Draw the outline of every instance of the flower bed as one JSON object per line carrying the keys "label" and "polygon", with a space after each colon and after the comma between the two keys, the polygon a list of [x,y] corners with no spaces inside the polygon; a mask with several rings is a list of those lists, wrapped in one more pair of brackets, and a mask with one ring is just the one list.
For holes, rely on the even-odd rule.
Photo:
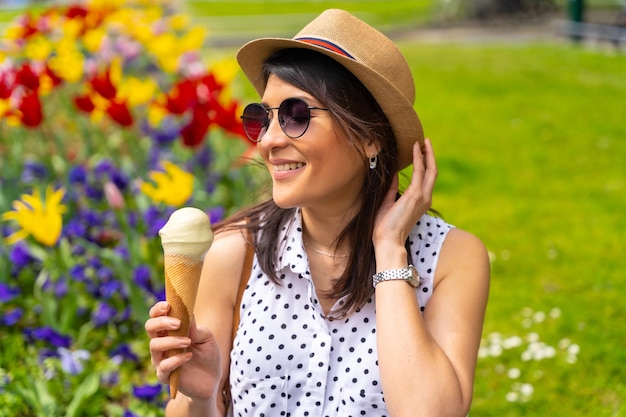
{"label": "flower bed", "polygon": [[231,61],[210,62],[203,47],[204,29],[190,26],[187,18],[166,1],[97,1],[53,7],[36,16],[24,15],[6,30],[0,50],[0,224],[2,241],[0,251],[0,416],[161,415],[168,393],[156,380],[149,361],[148,342],[143,326],[149,308],[157,299],[164,299],[162,253],[157,232],[174,210],[186,204],[207,210],[214,222],[251,200],[249,190],[257,185],[253,175],[234,166],[249,151],[238,116],[240,104],[233,96],[236,68]]}

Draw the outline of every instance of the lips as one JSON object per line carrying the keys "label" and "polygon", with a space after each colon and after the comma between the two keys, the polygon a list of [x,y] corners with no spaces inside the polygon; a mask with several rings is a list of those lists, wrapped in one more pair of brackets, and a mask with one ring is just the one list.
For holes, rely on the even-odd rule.
{"label": "lips", "polygon": [[295,170],[301,168],[305,166],[305,164],[301,162],[293,162],[291,163],[277,164],[273,165],[273,168],[274,172],[279,172]]}

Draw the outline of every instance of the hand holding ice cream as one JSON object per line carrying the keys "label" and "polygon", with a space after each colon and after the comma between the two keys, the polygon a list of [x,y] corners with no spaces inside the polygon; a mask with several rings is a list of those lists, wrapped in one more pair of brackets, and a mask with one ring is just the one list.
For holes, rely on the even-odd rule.
{"label": "hand holding ice cream", "polygon": [[[204,256],[209,249],[213,241],[213,234],[208,216],[201,210],[189,207],[185,207],[173,212],[165,226],[159,231],[164,253],[164,260],[166,291],[166,299],[171,307],[169,315],[181,319],[181,327],[177,330],[169,334],[188,337]],[[179,369],[175,369],[170,376],[170,392],[172,398],[176,398],[179,374]],[[169,356],[182,352],[182,350],[169,351]]]}

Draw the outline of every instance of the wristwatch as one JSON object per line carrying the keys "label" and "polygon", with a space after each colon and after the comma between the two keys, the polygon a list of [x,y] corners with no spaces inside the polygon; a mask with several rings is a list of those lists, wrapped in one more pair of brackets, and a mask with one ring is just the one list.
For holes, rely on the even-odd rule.
{"label": "wristwatch", "polygon": [[409,283],[413,287],[418,287],[420,283],[420,278],[415,267],[413,265],[409,265],[403,268],[397,269],[387,270],[379,272],[373,275],[373,285],[374,287],[381,282],[385,281],[394,280],[404,280]]}

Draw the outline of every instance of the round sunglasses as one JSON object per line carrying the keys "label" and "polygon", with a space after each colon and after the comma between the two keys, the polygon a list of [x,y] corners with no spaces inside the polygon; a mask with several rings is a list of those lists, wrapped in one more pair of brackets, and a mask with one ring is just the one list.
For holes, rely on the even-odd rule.
{"label": "round sunglasses", "polygon": [[259,103],[253,103],[246,106],[241,117],[245,133],[250,140],[255,143],[260,141],[267,130],[272,119],[273,111],[278,109],[278,118],[279,124],[283,132],[290,138],[294,139],[303,136],[308,128],[311,118],[310,110],[321,110],[328,111],[328,109],[308,105],[304,100],[297,98],[287,98],[278,107],[268,108]]}

